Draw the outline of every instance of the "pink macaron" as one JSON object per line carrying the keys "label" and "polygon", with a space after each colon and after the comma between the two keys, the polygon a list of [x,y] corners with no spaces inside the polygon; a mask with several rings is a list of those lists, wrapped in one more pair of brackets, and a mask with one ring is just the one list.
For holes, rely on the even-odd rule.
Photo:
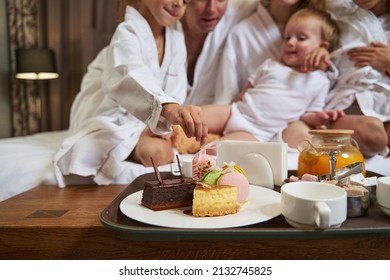
{"label": "pink macaron", "polygon": [[242,174],[238,172],[230,172],[225,174],[224,174],[218,179],[217,184],[218,185],[224,185],[237,186],[238,191],[238,195],[237,199],[239,203],[242,203],[246,201],[248,197],[249,193],[249,182],[245,175]]}

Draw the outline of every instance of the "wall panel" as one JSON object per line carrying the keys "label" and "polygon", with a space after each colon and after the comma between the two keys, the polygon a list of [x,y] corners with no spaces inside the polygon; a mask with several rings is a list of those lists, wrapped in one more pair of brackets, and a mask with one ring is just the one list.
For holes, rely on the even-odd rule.
{"label": "wall panel", "polygon": [[79,90],[82,77],[86,71],[88,65],[102,48],[108,44],[117,24],[118,1],[108,0],[39,0],[41,9],[42,27],[42,34],[41,38],[42,44],[47,46],[56,52],[57,64],[60,76],[58,80],[53,80],[48,83],[49,93],[49,110],[48,115],[50,119],[48,130],[56,130],[67,129],[69,125],[69,115],[71,104]]}

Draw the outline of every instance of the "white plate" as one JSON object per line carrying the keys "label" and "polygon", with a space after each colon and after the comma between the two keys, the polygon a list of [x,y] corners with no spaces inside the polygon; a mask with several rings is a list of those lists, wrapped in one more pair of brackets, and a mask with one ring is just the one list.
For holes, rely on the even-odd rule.
{"label": "white plate", "polygon": [[262,187],[250,185],[250,189],[248,202],[242,208],[238,213],[229,215],[214,217],[194,217],[186,213],[190,208],[183,208],[155,211],[141,205],[142,194],[142,190],[132,194],[125,198],[120,204],[120,210],[129,218],[148,224],[159,226],[177,228],[206,229],[226,228],[244,226],[264,222],[269,220],[281,214],[281,198],[279,192]]}

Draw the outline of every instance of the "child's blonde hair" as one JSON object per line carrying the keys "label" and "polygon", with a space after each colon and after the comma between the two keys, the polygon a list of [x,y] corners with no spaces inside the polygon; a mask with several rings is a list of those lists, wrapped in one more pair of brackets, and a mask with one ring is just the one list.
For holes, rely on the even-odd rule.
{"label": "child's blonde hair", "polygon": [[324,11],[312,8],[305,8],[299,10],[293,14],[290,18],[290,20],[299,21],[305,21],[306,19],[315,17],[321,21],[321,32],[322,40],[327,41],[329,44],[328,51],[331,52],[338,48],[340,45],[340,36],[341,32],[339,27],[335,20],[333,20],[330,14]]}

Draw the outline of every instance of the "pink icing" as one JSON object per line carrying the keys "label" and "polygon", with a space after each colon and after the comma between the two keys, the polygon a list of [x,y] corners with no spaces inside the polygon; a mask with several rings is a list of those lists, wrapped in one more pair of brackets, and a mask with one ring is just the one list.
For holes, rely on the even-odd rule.
{"label": "pink icing", "polygon": [[242,174],[238,172],[230,172],[223,175],[218,179],[217,184],[218,185],[224,185],[237,186],[238,191],[238,195],[237,199],[239,203],[245,202],[247,200],[249,193],[249,183],[247,178]]}
{"label": "pink icing", "polygon": [[211,155],[209,155],[204,152],[200,152],[194,156],[192,163],[192,172],[193,170],[192,176],[194,180],[198,180],[202,178],[205,173],[210,170],[215,166],[215,157]]}

